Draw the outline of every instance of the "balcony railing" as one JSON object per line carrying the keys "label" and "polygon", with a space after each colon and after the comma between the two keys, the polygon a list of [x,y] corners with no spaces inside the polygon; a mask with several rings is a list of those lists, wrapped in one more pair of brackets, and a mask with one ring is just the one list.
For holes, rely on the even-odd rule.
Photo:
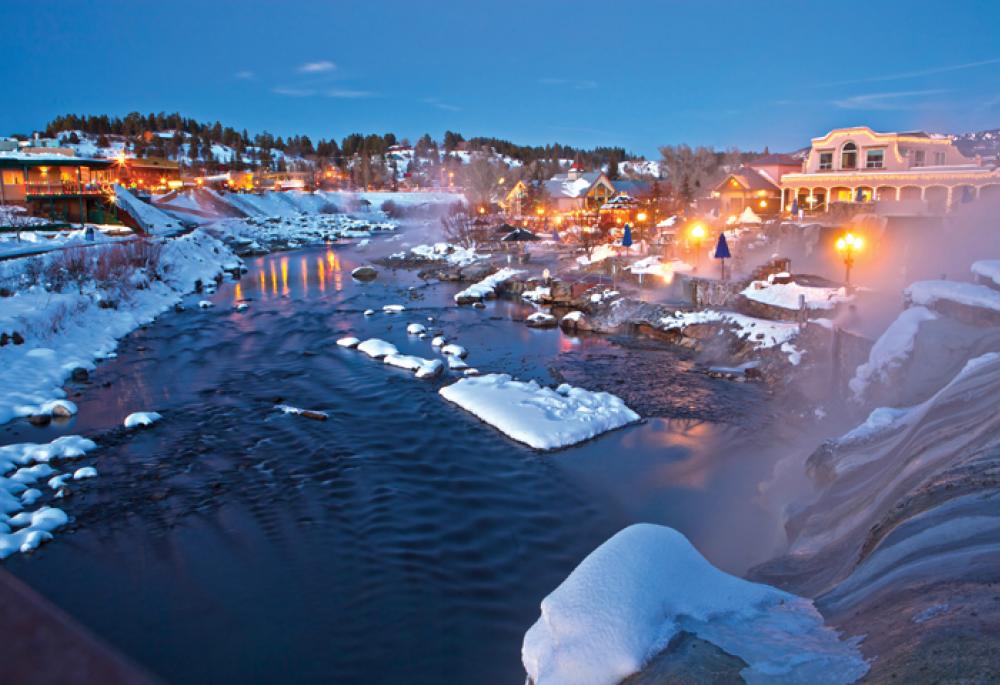
{"label": "balcony railing", "polygon": [[25,184],[25,192],[27,196],[50,196],[73,195],[97,195],[102,194],[104,186],[97,183],[88,183],[80,184],[74,181],[58,181],[54,182],[34,182]]}

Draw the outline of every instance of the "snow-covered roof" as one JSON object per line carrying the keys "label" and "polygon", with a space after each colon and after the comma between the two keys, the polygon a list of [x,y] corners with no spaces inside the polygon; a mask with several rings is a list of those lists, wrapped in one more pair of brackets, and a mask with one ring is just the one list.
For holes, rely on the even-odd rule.
{"label": "snow-covered roof", "polygon": [[575,198],[581,197],[601,176],[601,172],[588,172],[577,175],[559,174],[544,182],[544,187],[548,195],[552,197]]}

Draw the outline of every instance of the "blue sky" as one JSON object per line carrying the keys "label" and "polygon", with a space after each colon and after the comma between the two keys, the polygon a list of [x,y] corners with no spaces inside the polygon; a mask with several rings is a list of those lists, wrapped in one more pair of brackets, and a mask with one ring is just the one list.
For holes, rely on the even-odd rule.
{"label": "blue sky", "polygon": [[619,145],[652,156],[658,145],[681,142],[748,149],[792,150],[836,126],[866,124],[880,130],[924,129],[951,132],[1000,127],[1000,2],[880,2],[734,1],[593,2],[586,0],[384,2],[258,1],[91,2],[2,0],[0,26],[5,26],[0,73],[5,92],[0,113],[0,134],[31,132],[56,114],[168,111],[257,131],[340,138],[351,132],[392,132],[414,138],[427,131],[438,138],[447,129],[535,144],[555,141],[582,146]]}

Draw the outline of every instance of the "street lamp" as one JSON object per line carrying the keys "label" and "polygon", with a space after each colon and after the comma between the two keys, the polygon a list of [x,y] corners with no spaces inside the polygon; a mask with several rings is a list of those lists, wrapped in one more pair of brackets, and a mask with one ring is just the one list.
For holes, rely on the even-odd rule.
{"label": "street lamp", "polygon": [[700,265],[701,245],[706,233],[705,227],[699,223],[693,226],[690,231],[690,238],[694,241],[696,254],[696,261],[695,270]]}
{"label": "street lamp", "polygon": [[845,284],[850,286],[850,278],[851,270],[854,264],[855,252],[859,252],[862,248],[864,243],[863,238],[849,232],[837,239],[835,245],[836,249],[843,257],[845,268]]}

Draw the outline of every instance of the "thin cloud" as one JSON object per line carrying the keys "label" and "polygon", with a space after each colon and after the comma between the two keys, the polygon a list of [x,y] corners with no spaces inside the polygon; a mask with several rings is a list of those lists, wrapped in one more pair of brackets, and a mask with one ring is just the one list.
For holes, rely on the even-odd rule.
{"label": "thin cloud", "polygon": [[543,85],[558,86],[564,86],[579,90],[595,89],[598,85],[596,81],[590,80],[586,80],[559,78],[548,77],[539,79],[539,83]]}
{"label": "thin cloud", "polygon": [[461,111],[460,107],[440,101],[436,98],[424,98],[423,102],[442,110],[447,111]]}
{"label": "thin cloud", "polygon": [[299,72],[312,74],[328,72],[333,70],[337,67],[333,62],[323,60],[325,61],[308,62],[301,65],[298,69]]}
{"label": "thin cloud", "polygon": [[376,94],[370,91],[343,89],[333,89],[325,91],[324,95],[333,98],[338,98],[353,99],[374,97]]}
{"label": "thin cloud", "polygon": [[853,96],[832,101],[834,105],[842,109],[873,110],[894,110],[910,108],[915,106],[911,99],[942,94],[950,91],[943,89],[929,89],[923,90],[887,92],[873,93]]}
{"label": "thin cloud", "polygon": [[234,76],[236,79],[243,80],[251,80],[255,78],[255,72],[248,70],[242,70],[235,73]]}
{"label": "thin cloud", "polygon": [[307,97],[315,95],[316,91],[312,89],[297,88],[291,87],[275,87],[272,91],[276,94],[291,97]]}
{"label": "thin cloud", "polygon": [[991,59],[946,66],[930,68],[919,70],[888,75],[869,77],[818,84],[823,87],[834,86],[850,85],[908,79],[977,68],[991,65],[1000,64],[1000,57]]}

